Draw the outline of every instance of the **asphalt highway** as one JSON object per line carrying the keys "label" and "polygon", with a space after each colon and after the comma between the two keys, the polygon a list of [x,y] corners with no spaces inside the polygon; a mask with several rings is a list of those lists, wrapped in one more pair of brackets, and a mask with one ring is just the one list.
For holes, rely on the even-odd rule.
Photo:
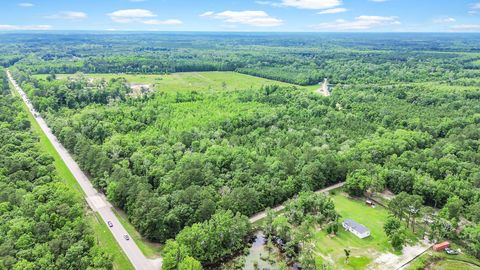
{"label": "asphalt highway", "polygon": [[113,227],[109,227],[112,234],[135,268],[139,270],[156,270],[161,269],[162,259],[151,260],[145,257],[132,238],[126,240],[124,235],[128,235],[127,231],[122,225],[112,210],[112,206],[103,194],[99,193],[92,185],[88,178],[80,168],[69,153],[57,139],[39,113],[34,108],[24,91],[18,85],[11,75],[9,71],[7,71],[8,78],[25,103],[39,125],[50,141],[65,163],[83,190],[86,201],[92,210],[99,213],[99,214],[108,227],[108,221],[113,222]]}

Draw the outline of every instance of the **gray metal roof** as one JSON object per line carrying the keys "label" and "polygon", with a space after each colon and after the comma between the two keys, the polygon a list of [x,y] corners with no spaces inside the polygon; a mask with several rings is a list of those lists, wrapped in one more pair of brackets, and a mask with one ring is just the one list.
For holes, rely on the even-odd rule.
{"label": "gray metal roof", "polygon": [[343,222],[347,225],[353,229],[361,234],[366,233],[364,232],[369,232],[369,229],[363,225],[356,222],[355,221],[350,219],[347,219]]}

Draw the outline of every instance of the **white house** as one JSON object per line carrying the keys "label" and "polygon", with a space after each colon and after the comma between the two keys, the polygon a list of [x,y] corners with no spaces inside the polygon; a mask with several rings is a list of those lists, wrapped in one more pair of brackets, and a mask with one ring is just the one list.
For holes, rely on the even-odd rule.
{"label": "white house", "polygon": [[350,219],[346,219],[346,220],[342,222],[342,226],[346,229],[345,230],[349,231],[354,234],[358,237],[362,239],[366,237],[370,236],[370,232],[368,228],[367,228],[363,225],[356,222]]}

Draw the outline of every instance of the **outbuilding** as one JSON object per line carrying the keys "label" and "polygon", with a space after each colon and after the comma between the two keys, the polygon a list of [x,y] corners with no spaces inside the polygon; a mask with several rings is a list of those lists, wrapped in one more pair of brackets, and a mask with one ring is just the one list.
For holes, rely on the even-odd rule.
{"label": "outbuilding", "polygon": [[447,241],[446,241],[439,243],[433,246],[433,249],[436,251],[442,251],[449,247],[450,245],[451,244]]}
{"label": "outbuilding", "polygon": [[349,231],[354,234],[358,237],[362,239],[366,237],[370,236],[370,232],[368,228],[363,225],[358,223],[353,220],[349,219],[346,219],[346,220],[342,222],[342,226],[343,226],[345,230]]}

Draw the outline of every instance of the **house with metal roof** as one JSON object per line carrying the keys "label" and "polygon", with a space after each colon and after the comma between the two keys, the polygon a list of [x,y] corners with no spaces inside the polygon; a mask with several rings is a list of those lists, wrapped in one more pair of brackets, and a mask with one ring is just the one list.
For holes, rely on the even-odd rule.
{"label": "house with metal roof", "polygon": [[363,225],[358,223],[353,220],[349,219],[347,219],[342,222],[342,225],[346,231],[349,231],[354,234],[358,237],[362,239],[366,237],[370,236],[370,231],[368,228]]}

